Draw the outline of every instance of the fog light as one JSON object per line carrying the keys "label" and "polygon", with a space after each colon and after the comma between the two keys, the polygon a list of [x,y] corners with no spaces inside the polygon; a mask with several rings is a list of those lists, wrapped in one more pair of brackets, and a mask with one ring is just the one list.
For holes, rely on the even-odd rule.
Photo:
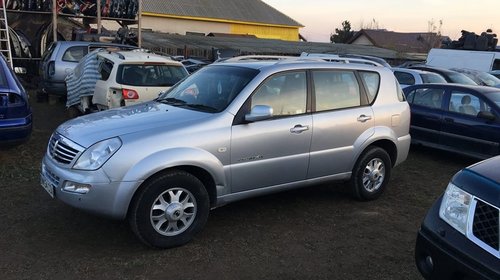
{"label": "fog light", "polygon": [[81,194],[85,194],[89,192],[91,186],[87,184],[83,184],[70,181],[66,181],[62,189],[65,191]]}
{"label": "fog light", "polygon": [[425,259],[425,263],[426,265],[429,269],[431,271],[433,270],[433,266],[434,266],[432,257],[431,256],[427,256]]}

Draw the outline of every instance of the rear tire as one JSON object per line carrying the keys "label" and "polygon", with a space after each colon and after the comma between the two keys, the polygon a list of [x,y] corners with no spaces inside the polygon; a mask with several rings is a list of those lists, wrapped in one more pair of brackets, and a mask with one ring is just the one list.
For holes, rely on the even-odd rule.
{"label": "rear tire", "polygon": [[377,199],[385,190],[387,184],[390,178],[392,166],[391,160],[388,154],[384,149],[377,147],[368,147],[359,158],[353,169],[350,181],[351,190],[354,197],[359,200],[366,201]]}
{"label": "rear tire", "polygon": [[142,242],[149,246],[161,248],[169,248],[182,245],[190,241],[196,233],[202,229],[208,219],[209,209],[209,196],[204,186],[200,180],[191,174],[180,170],[173,170],[155,177],[151,180],[147,181],[143,187],[133,200],[129,213],[128,219],[132,230]]}

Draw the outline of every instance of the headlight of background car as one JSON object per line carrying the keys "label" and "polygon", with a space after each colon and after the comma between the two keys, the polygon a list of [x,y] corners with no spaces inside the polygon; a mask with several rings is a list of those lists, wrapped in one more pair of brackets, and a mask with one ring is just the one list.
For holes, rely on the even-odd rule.
{"label": "headlight of background car", "polygon": [[466,234],[469,211],[470,205],[472,200],[472,196],[451,183],[449,183],[442,200],[439,213],[441,219],[442,219],[464,235]]}
{"label": "headlight of background car", "polygon": [[79,158],[73,167],[74,169],[87,170],[95,170],[100,168],[121,146],[123,144],[119,138],[116,137],[109,139],[96,143],[87,149]]}

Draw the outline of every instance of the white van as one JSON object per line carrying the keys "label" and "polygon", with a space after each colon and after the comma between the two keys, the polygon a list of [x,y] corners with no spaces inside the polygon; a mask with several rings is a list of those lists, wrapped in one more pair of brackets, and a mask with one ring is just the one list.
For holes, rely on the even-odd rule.
{"label": "white van", "polygon": [[453,49],[440,49],[436,48],[430,50],[427,59],[426,64],[432,66],[448,68],[464,68],[477,70],[487,72],[495,70],[500,70],[500,52],[488,51],[459,50]]}

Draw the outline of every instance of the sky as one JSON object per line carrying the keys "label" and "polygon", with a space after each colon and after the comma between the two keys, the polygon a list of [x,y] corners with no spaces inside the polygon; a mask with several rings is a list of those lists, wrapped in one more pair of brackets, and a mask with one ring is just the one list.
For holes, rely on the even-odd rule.
{"label": "sky", "polygon": [[443,22],[440,29],[442,35],[448,36],[453,39],[458,39],[461,35],[461,30],[466,30],[479,34],[489,28],[500,37],[500,0],[380,0],[262,0],[306,27],[299,30],[308,41],[321,42],[329,42],[330,34],[334,33],[336,28],[340,28],[343,21],[348,20],[351,24],[351,28],[356,31],[370,26],[397,32],[427,32],[431,30],[429,23],[434,22],[435,31],[439,30],[439,21]]}

